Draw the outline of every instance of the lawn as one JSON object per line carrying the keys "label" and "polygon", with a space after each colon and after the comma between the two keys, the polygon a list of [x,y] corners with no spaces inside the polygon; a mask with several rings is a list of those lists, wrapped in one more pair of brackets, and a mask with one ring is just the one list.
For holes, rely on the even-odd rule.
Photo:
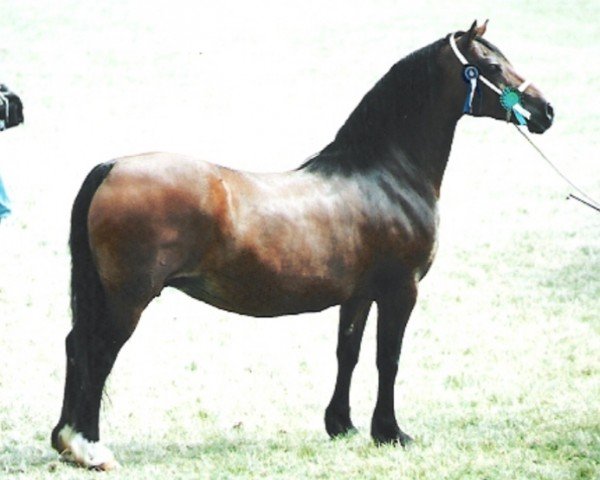
{"label": "lawn", "polygon": [[[337,310],[277,319],[248,319],[211,308],[168,290],[145,312],[140,326],[121,354],[109,382],[101,424],[102,436],[123,466],[109,478],[138,479],[158,478],[553,479],[600,479],[600,214],[565,198],[570,191],[513,128],[493,120],[466,118],[460,121],[442,190],[440,248],[431,272],[421,285],[420,298],[407,330],[397,383],[397,409],[400,425],[416,439],[408,449],[373,446],[368,433],[376,392],[374,310],[371,315],[353,385],[351,405],[358,435],[331,442],[324,431],[323,415],[334,384]],[[26,124],[0,134],[0,171],[14,201],[14,217],[0,225],[0,312],[3,330],[0,342],[0,479],[75,479],[105,476],[62,464],[49,445],[49,434],[60,413],[65,364],[64,339],[70,325],[68,306],[69,258],[66,243],[71,202],[85,174],[96,163],[122,155],[157,150],[187,153],[235,168],[256,171],[287,171],[324,146],[367,90],[400,57],[455,30],[466,29],[475,18],[491,18],[487,36],[555,104],[556,124],[536,142],[559,166],[596,198],[600,197],[599,131],[600,55],[600,3],[589,1],[503,2],[429,1],[413,4],[390,1],[272,2],[111,2],[0,0],[0,80],[23,96]]]}

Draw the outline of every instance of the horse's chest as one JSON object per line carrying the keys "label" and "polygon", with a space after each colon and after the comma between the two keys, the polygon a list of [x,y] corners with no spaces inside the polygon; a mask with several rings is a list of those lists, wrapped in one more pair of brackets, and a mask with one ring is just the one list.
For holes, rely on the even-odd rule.
{"label": "horse's chest", "polygon": [[422,278],[429,268],[437,251],[437,228],[438,224],[437,211],[431,208],[413,209],[398,210],[395,215],[391,215],[388,221],[383,223],[384,239],[379,246],[381,253],[381,262],[396,266],[397,269],[414,273],[418,278]]}

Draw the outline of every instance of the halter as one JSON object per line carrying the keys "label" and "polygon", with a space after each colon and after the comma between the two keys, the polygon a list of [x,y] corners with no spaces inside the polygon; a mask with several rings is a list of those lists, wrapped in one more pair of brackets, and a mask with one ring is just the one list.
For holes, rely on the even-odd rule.
{"label": "halter", "polygon": [[526,80],[516,89],[512,87],[506,87],[502,90],[481,74],[476,66],[471,65],[457,47],[454,34],[449,35],[449,43],[454,53],[460,62],[464,65],[463,74],[463,78],[468,84],[469,88],[465,102],[464,113],[472,113],[472,104],[475,92],[478,90],[477,82],[479,80],[497,94],[499,95],[501,104],[507,112],[507,121],[510,120],[510,114],[514,114],[520,125],[526,125],[527,121],[531,118],[531,113],[520,104],[522,94],[529,86],[531,82]]}
{"label": "halter", "polygon": [[[531,118],[531,113],[520,104],[521,95],[529,86],[531,82],[526,80],[518,88],[506,87],[501,90],[489,80],[479,73],[477,67],[471,65],[457,47],[454,34],[450,34],[449,41],[450,45],[453,51],[459,60],[463,65],[463,78],[469,85],[465,106],[463,111],[466,113],[471,113],[474,94],[478,89],[477,82],[480,80],[493,91],[499,95],[501,104],[507,111],[507,121],[510,121],[510,115],[514,113],[520,125],[526,125],[527,121]],[[534,147],[541,156],[563,180],[567,182],[570,186],[580,193],[583,198],[572,194],[566,199],[572,198],[600,212],[600,202],[598,202],[575,184],[556,166],[526,134],[514,124],[515,129]]]}

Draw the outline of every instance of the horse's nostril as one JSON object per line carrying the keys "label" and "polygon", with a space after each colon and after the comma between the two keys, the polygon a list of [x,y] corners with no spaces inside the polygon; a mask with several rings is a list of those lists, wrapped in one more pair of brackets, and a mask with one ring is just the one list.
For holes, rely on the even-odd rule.
{"label": "horse's nostril", "polygon": [[545,109],[546,115],[549,120],[553,120],[554,116],[554,110],[551,104],[549,103],[547,103]]}

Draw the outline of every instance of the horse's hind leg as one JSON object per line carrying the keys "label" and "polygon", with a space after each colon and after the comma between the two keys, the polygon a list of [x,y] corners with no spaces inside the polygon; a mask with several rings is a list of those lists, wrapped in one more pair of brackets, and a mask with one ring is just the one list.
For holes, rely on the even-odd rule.
{"label": "horse's hind leg", "polygon": [[102,312],[93,323],[80,317],[67,337],[66,343],[67,355],[67,371],[63,407],[61,417],[52,434],[52,443],[54,448],[61,453],[64,459],[86,467],[107,470],[117,466],[112,453],[99,442],[99,413],[104,385],[121,348],[133,332],[145,305],[132,305],[128,302],[114,298],[108,295]]}
{"label": "horse's hind leg", "polygon": [[367,299],[355,298],[341,305],[337,349],[338,371],[334,393],[325,413],[326,430],[331,437],[347,434],[355,430],[350,417],[349,394],[352,374],[357,363],[364,329],[372,301]]}
{"label": "horse's hind leg", "polygon": [[417,293],[416,284],[408,284],[384,295],[378,301],[377,352],[377,365],[379,376],[378,398],[372,419],[371,434],[376,443],[400,443],[403,447],[412,439],[400,429],[396,420],[394,408],[394,388],[404,333],[409,318],[416,301]]}

